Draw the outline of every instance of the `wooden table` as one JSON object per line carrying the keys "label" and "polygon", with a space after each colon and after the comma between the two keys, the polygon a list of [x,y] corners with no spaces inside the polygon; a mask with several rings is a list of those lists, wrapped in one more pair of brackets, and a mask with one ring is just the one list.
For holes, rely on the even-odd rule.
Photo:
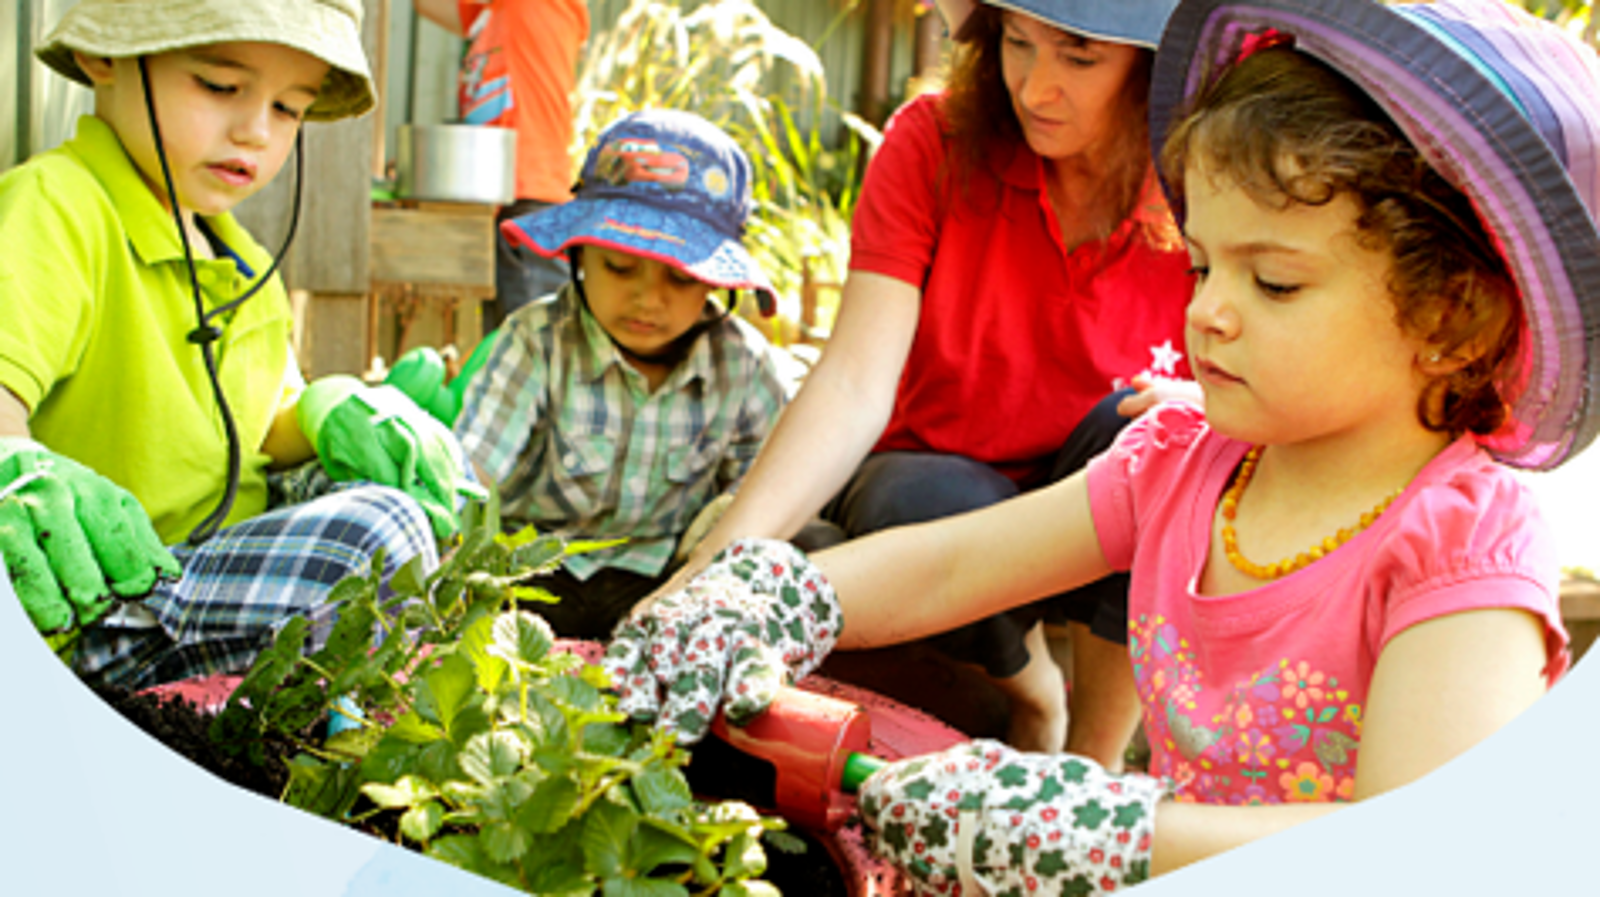
{"label": "wooden table", "polygon": [[368,295],[365,355],[372,369],[380,368],[415,346],[430,345],[440,350],[452,366],[465,359],[482,337],[482,302],[495,298],[495,216],[499,207],[491,205],[400,200],[374,203],[371,226],[371,288]]}

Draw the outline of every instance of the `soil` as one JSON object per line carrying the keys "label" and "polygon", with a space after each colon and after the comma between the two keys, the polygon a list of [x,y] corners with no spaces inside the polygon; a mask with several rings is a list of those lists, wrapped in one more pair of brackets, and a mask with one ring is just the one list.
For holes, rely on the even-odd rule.
{"label": "soil", "polygon": [[[105,686],[94,691],[127,720],[174,751],[226,781],[275,800],[282,794],[288,778],[285,763],[294,750],[287,741],[267,745],[268,763],[260,765],[224,754],[207,735],[212,716],[183,698],[132,692]],[[739,799],[770,812],[775,776],[770,764],[741,754],[714,738],[697,747],[685,772],[695,792],[708,799]],[[768,869],[764,877],[784,894],[808,897],[848,897],[850,892],[837,865],[824,844],[806,831],[793,827],[788,832],[806,843],[804,852],[792,854],[767,846]],[[367,831],[388,841],[394,842],[393,832]]]}
{"label": "soil", "polygon": [[[222,779],[247,790],[276,799],[281,795],[288,780],[287,768],[280,762],[258,765],[243,757],[233,757],[221,751],[209,738],[208,731],[212,717],[184,698],[132,692],[125,689],[107,686],[94,688],[94,692],[127,720],[171,749]],[[269,756],[288,757],[289,746],[268,744]]]}

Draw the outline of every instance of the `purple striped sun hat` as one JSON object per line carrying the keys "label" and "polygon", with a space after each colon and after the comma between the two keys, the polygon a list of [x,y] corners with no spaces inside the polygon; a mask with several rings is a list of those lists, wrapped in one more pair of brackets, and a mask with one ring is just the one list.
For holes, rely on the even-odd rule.
{"label": "purple striped sun hat", "polygon": [[[1372,96],[1445,179],[1468,195],[1505,257],[1521,294],[1527,337],[1515,383],[1502,384],[1512,412],[1505,428],[1481,441],[1502,462],[1526,469],[1552,469],[1585,448],[1600,430],[1600,363],[1600,296],[1600,57],[1561,29],[1498,0],[1441,0],[1436,3],[1388,6],[1366,0],[1258,0],[1246,3],[1183,0],[1171,17],[1157,53],[1151,98],[1151,139],[1160,141],[1194,95],[1215,80],[1257,36],[1276,31],[1292,39],[1294,48],[1328,64]],[[1167,191],[1175,212],[1182,217],[1182,199]]]}

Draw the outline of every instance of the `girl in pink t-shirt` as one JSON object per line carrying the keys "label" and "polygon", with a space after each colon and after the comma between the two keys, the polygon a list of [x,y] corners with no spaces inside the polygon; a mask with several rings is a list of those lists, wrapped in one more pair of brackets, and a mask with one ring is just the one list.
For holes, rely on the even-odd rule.
{"label": "girl in pink t-shirt", "polygon": [[881,768],[862,785],[861,811],[879,850],[923,892],[1083,894],[1109,892],[1409,783],[1487,737],[1537,700],[1569,664],[1551,535],[1528,493],[1505,467],[1552,468],[1587,446],[1599,428],[1591,360],[1600,356],[1600,108],[1600,60],[1561,31],[1505,5],[1453,0],[1399,7],[1352,0],[1237,5],[1219,0],[1183,0],[1158,52],[1151,112],[1166,140],[1161,161],[1198,281],[1187,311],[1187,347],[1206,405],[1163,404],[1134,423],[1080,476],[976,513],[872,536],[808,558],[779,542],[737,541],[692,584],[620,627],[607,656],[626,710],[696,739],[716,705],[737,721],[762,709],[783,675],[802,677],[836,644],[857,649],[915,638],[1119,570],[1131,571],[1129,652],[1153,754],[1149,774],[1111,774],[1083,756],[1022,754],[988,740]]}

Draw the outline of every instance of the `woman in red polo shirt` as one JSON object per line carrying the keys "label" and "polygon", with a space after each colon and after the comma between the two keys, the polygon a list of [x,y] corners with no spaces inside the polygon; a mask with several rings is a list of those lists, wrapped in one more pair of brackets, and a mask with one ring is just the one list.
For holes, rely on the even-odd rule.
{"label": "woman in red polo shirt", "polygon": [[[792,537],[818,510],[848,537],[973,510],[1054,481],[1080,468],[1173,379],[1190,377],[1183,353],[1183,312],[1191,291],[1188,258],[1153,177],[1145,104],[1155,46],[1175,0],[1007,0],[1004,7],[941,1],[959,47],[945,92],[915,99],[896,113],[870,166],[854,221],[851,269],[827,350],[755,462],[733,504],[691,556],[690,573],[736,537]],[[1073,750],[1117,769],[1140,714],[1126,651],[1126,578],[1114,578],[970,625],[934,641],[949,656],[979,664],[1012,701],[1009,741],[1026,750]],[[1062,674],[1048,655],[1042,620],[1072,620],[1074,660],[1070,734]]]}

